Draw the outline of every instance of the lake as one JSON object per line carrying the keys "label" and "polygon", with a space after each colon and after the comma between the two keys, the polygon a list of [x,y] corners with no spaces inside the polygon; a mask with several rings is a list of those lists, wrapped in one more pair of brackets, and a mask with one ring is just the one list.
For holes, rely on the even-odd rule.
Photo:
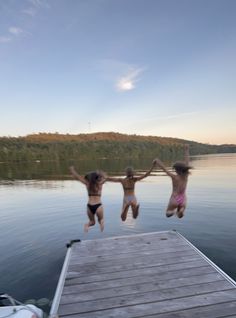
{"label": "lake", "polygon": [[[105,183],[103,190],[103,202],[105,213],[105,230],[101,234],[98,226],[93,227],[87,234],[83,232],[83,224],[87,221],[86,212],[87,194],[84,186],[77,181],[71,179],[68,173],[68,163],[24,163],[12,165],[0,163],[0,214],[1,218],[0,233],[0,283],[1,291],[9,294],[23,302],[30,300],[40,306],[43,310],[48,311],[48,301],[52,300],[66,252],[65,244],[72,239],[90,239],[157,231],[175,229],[182,234],[228,274],[236,280],[236,255],[235,251],[236,233],[236,154],[213,155],[195,156],[191,158],[191,164],[194,168],[190,177],[187,191],[188,203],[185,217],[181,219],[165,217],[165,210],[171,191],[171,180],[163,172],[157,171],[136,185],[136,194],[140,204],[140,214],[137,220],[133,220],[130,213],[125,223],[120,220],[120,214],[123,198],[121,185],[116,183]],[[97,167],[106,170],[112,175],[121,175],[126,165],[133,165],[139,174],[150,167],[151,159],[144,159],[140,161],[104,160],[93,162],[79,162],[74,165],[83,173]]]}

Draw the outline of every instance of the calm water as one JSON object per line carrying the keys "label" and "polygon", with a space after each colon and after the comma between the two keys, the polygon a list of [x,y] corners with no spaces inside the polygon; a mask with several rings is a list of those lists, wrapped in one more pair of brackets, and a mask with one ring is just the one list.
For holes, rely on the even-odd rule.
{"label": "calm water", "polygon": [[[61,171],[59,166],[35,163],[31,169],[26,165],[11,167],[1,164],[0,202],[1,200],[0,213],[1,218],[0,233],[0,291],[8,293],[22,301],[33,299],[39,301],[42,297],[52,300],[66,251],[65,245],[69,240],[78,238],[83,239],[101,238],[119,235],[175,229],[184,235],[213,261],[232,277],[236,280],[236,255],[235,251],[236,233],[235,229],[236,221],[236,154],[198,156],[192,158],[192,164],[195,168],[190,176],[188,190],[188,205],[185,217],[181,220],[174,217],[167,219],[164,211],[169,198],[171,187],[170,179],[162,173],[158,172],[137,184],[136,194],[141,205],[139,218],[135,221],[129,216],[126,222],[122,223],[120,219],[120,212],[122,201],[122,190],[119,184],[108,183],[104,185],[103,200],[105,211],[105,232],[100,234],[98,226],[92,228],[88,234],[83,234],[83,225],[87,220],[85,212],[86,200],[86,192],[84,186],[73,180],[58,180],[67,178],[67,165]],[[119,162],[115,166],[110,162],[103,161],[99,166],[105,170],[121,173],[125,163]],[[142,162],[128,162],[140,170],[149,168],[150,159]],[[94,163],[86,164],[81,162],[78,166],[90,169]],[[48,310],[47,306],[42,306],[43,310]],[[44,179],[58,179],[56,180],[42,180]]]}

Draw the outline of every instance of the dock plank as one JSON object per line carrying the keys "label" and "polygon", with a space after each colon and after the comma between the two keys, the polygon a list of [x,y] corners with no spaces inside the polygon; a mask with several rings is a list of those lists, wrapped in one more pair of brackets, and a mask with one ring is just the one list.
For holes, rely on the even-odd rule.
{"label": "dock plank", "polygon": [[[123,246],[117,247],[107,247],[106,249],[102,247],[98,248],[94,253],[90,248],[90,252],[86,251],[86,253],[81,250],[83,249],[77,248],[71,258],[71,264],[79,262],[83,262],[85,257],[89,262],[89,260],[104,259],[108,258],[112,256],[117,256],[116,251],[118,251],[121,257],[127,257],[127,255],[138,254],[142,253],[142,255],[154,253],[165,253],[170,252],[176,249],[190,249],[190,246],[186,242],[180,241],[176,242],[174,245],[173,242],[167,241],[160,241],[160,239],[158,243],[152,242],[148,244],[144,245],[139,248],[132,246],[127,246],[124,248]],[[82,256],[79,255],[82,251]]]}
{"label": "dock plank", "polygon": [[87,266],[82,268],[76,266],[69,266],[69,271],[76,273],[80,280],[80,283],[85,282],[95,281],[103,279],[105,280],[117,277],[121,278],[123,277],[139,275],[139,274],[148,268],[153,268],[158,266],[176,264],[195,261],[200,261],[201,257],[195,253],[191,252],[184,252],[182,253],[176,253],[162,258],[153,256],[153,257],[138,258],[123,260],[123,262],[117,262],[119,266],[114,266],[114,263],[111,259],[111,267],[107,266],[106,262],[106,269],[97,269],[96,264],[92,263],[87,264]]}
{"label": "dock plank", "polygon": [[233,289],[230,283],[226,281],[219,281],[217,282],[205,283],[188,286],[182,286],[178,288],[173,288],[161,290],[155,290],[129,295],[128,292],[122,296],[118,296],[101,299],[81,302],[76,302],[68,304],[61,305],[60,308],[59,315],[68,314],[81,313],[85,313],[91,310],[92,307],[94,311],[116,308],[118,307],[120,308],[122,307],[148,303],[159,302],[167,299],[169,300],[181,298],[187,296],[193,296],[199,294],[204,294],[212,292]]}
{"label": "dock plank", "polygon": [[235,312],[236,314],[236,302],[232,301],[234,302],[229,302],[223,303],[207,306],[197,307],[173,312],[169,312],[162,314],[158,314],[150,316],[143,316],[143,318],[227,318],[229,317],[234,318],[236,317]]}
{"label": "dock plank", "polygon": [[150,248],[150,246],[162,246],[163,244],[173,246],[179,244],[184,245],[188,244],[180,238],[182,237],[177,237],[175,232],[168,231],[170,232],[162,232],[146,233],[135,235],[129,235],[129,239],[127,243],[127,236],[123,237],[124,236],[114,238],[110,238],[102,239],[102,244],[100,240],[93,240],[83,241],[78,245],[74,247],[75,254],[79,249],[80,257],[94,255],[103,255],[106,253],[114,252],[114,250],[118,250],[121,252],[125,252],[130,250]]}
{"label": "dock plank", "polygon": [[137,297],[134,294],[145,292],[148,292],[166,289],[179,287],[186,286],[190,286],[198,284],[206,283],[219,282],[225,282],[220,274],[214,272],[207,274],[181,278],[159,281],[154,280],[150,280],[151,282],[136,283],[132,285],[123,285],[120,287],[112,287],[108,288],[103,286],[99,289],[78,292],[70,294],[66,294],[62,295],[61,300],[61,305],[76,302],[86,301],[107,298],[122,296],[127,295],[134,295],[133,297]]}
{"label": "dock plank", "polygon": [[[70,318],[102,318],[107,317],[118,318],[135,318],[144,317],[148,315],[153,315],[170,311],[177,311],[197,307],[222,303],[223,304],[227,301],[236,301],[236,288],[224,291],[214,292],[206,294],[187,297],[179,298],[157,302],[152,302],[144,304],[142,303],[138,305],[123,307],[118,307],[113,309],[109,309],[97,311],[92,311],[92,307],[88,312],[84,313],[76,314],[69,315]],[[60,315],[60,318],[67,316],[67,314],[63,315]]]}
{"label": "dock plank", "polygon": [[66,317],[71,318],[98,318],[103,317],[118,318],[152,318],[157,317],[161,318],[216,317],[231,317],[236,316],[236,284],[214,264],[210,261],[184,238],[174,231],[147,233],[121,237],[84,241],[71,247],[71,256],[66,271],[62,291],[60,297],[58,312],[60,318]]}
{"label": "dock plank", "polygon": [[[148,279],[147,275],[152,277],[157,274],[156,279],[161,279],[165,274],[165,277],[171,277],[171,272],[178,271],[177,275],[187,275],[187,269],[190,268],[206,265],[204,261],[197,258],[192,257],[191,259],[185,262],[173,263],[167,265],[163,264],[158,266],[145,267],[140,269],[128,270],[121,272],[116,272],[105,274],[86,276],[79,277],[74,279],[71,284],[65,285],[65,287],[69,287],[71,285],[78,285],[76,284],[85,285],[90,283],[92,284],[101,282],[105,283],[108,281],[114,281],[122,279],[128,281],[128,279],[135,281],[141,277]],[[184,267],[186,272],[182,274],[181,271]],[[169,268],[170,272],[167,272],[167,268]],[[177,261],[179,259],[174,259]]]}
{"label": "dock plank", "polygon": [[141,249],[138,251],[134,250],[130,250],[129,252],[123,253],[119,251],[118,255],[114,250],[114,252],[109,254],[102,255],[98,255],[94,256],[94,255],[79,257],[81,256],[77,255],[71,258],[70,266],[71,265],[76,265],[83,264],[86,259],[86,262],[95,262],[99,261],[99,266],[101,261],[110,261],[111,259],[116,260],[120,260],[128,258],[140,257],[140,253],[143,257],[145,256],[158,255],[167,254],[171,254],[172,252],[183,251],[187,251],[185,252],[192,251],[192,250],[188,245],[184,244],[179,244],[175,246],[171,246],[163,244],[162,246],[154,247],[156,248],[145,249]]}
{"label": "dock plank", "polygon": [[108,288],[112,288],[130,285],[136,285],[142,283],[152,282],[154,281],[160,283],[164,281],[173,280],[180,278],[191,277],[195,275],[199,275],[207,273],[215,273],[215,271],[212,267],[208,266],[203,266],[205,265],[201,260],[201,263],[194,262],[183,264],[179,264],[178,270],[174,264],[173,266],[177,270],[169,271],[171,272],[166,271],[166,267],[161,269],[164,271],[155,273],[155,271],[150,272],[149,275],[145,274],[132,277],[128,278],[123,278],[111,280],[97,282],[93,282],[85,284],[76,283],[76,285],[64,286],[63,294],[79,293],[79,292],[96,290],[101,289]]}

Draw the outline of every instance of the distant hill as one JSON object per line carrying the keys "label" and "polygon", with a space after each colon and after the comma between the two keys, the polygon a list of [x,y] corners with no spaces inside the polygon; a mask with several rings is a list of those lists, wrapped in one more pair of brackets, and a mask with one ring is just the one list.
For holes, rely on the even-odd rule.
{"label": "distant hill", "polygon": [[177,144],[175,143],[182,144],[187,141],[180,139],[167,137],[149,136],[135,135],[137,134],[131,135],[112,132],[97,132],[99,133],[81,134],[74,135],[72,134],[46,133],[33,134],[22,137],[18,137],[18,139],[23,139],[27,141],[41,142],[60,141],[76,141],[80,142],[93,141],[102,141],[106,140],[108,141],[131,142],[129,141],[157,142],[161,144]]}
{"label": "distant hill", "polygon": [[236,152],[236,145],[210,145],[182,139],[165,137],[152,136],[130,135],[111,132],[101,132],[97,133],[72,135],[71,134],[47,133],[32,134],[24,137],[0,137],[0,162],[11,161],[51,160],[89,159],[108,158],[127,158],[154,157],[158,155],[161,159],[176,157],[181,157],[183,154],[183,145],[187,142],[190,146],[190,155],[221,153],[229,153]]}

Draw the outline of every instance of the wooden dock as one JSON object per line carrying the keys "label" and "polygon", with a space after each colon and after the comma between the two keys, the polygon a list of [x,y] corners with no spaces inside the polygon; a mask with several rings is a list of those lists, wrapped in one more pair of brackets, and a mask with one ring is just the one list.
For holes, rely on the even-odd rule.
{"label": "wooden dock", "polygon": [[236,317],[236,283],[180,234],[174,231],[149,233],[111,238],[84,241],[74,244],[68,251],[51,310],[51,317],[70,318],[142,318],[187,318],[199,318]]}

